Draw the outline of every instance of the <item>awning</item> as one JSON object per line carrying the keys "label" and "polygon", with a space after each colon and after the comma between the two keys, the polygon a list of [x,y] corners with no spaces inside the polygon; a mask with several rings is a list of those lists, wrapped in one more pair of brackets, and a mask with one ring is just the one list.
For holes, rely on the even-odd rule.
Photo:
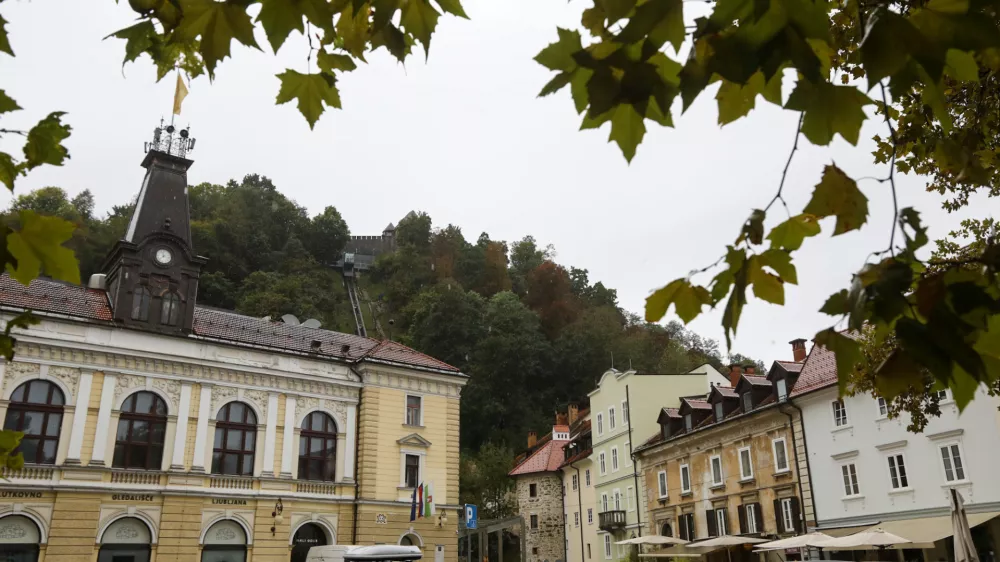
{"label": "awning", "polygon": [[[933,543],[951,537],[954,532],[950,515],[944,516],[888,521],[883,521],[869,528],[880,528],[887,532],[909,539],[915,543],[902,548],[933,548]],[[986,522],[1000,515],[1000,512],[985,512],[981,513],[968,514],[968,521],[971,528]]]}

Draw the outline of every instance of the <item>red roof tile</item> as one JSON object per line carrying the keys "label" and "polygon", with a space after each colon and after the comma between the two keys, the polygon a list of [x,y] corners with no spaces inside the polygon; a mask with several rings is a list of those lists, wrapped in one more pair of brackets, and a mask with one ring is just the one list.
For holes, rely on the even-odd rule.
{"label": "red roof tile", "polygon": [[712,391],[717,391],[721,395],[726,398],[738,398],[739,396],[736,392],[732,387],[715,386]]}
{"label": "red roof tile", "polygon": [[525,460],[509,473],[510,476],[515,476],[545,472],[553,472],[558,470],[562,464],[564,459],[563,446],[569,442],[564,440],[556,441],[551,440],[540,447]]}
{"label": "red roof tile", "polygon": [[816,343],[812,348],[804,363],[799,376],[789,395],[793,398],[811,391],[837,384],[836,358],[834,353]]}
{"label": "red roof tile", "polygon": [[712,407],[706,400],[685,398],[681,400],[686,403],[693,409],[704,409],[711,410]]}
{"label": "red roof tile", "polygon": [[755,386],[771,386],[772,383],[767,378],[763,376],[749,375],[743,375],[743,379],[744,378],[751,384]]}
{"label": "red roof tile", "polygon": [[787,372],[792,373],[800,373],[803,367],[803,363],[799,362],[789,361],[777,361]]}
{"label": "red roof tile", "polygon": [[[237,345],[261,347],[351,361],[370,360],[438,370],[460,374],[458,369],[396,342],[378,340],[326,330],[274,322],[219,309],[197,306],[195,310],[193,329],[194,335]],[[98,323],[112,323],[112,310],[104,291],[75,286],[46,279],[36,279],[27,288],[5,274],[0,277],[0,305],[16,308],[67,315]]]}

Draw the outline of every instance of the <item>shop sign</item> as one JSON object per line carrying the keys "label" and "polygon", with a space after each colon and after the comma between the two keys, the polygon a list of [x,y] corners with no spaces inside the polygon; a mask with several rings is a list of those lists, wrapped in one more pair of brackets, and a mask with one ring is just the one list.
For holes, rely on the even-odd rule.
{"label": "shop sign", "polygon": [[215,498],[212,499],[212,500],[212,504],[221,505],[236,505],[245,506],[249,504],[246,499]]}
{"label": "shop sign", "polygon": [[42,492],[38,491],[25,491],[5,490],[0,492],[0,498],[34,499],[38,499],[42,498]]}
{"label": "shop sign", "polygon": [[154,502],[154,496],[150,494],[114,494],[112,497],[112,501],[135,502]]}

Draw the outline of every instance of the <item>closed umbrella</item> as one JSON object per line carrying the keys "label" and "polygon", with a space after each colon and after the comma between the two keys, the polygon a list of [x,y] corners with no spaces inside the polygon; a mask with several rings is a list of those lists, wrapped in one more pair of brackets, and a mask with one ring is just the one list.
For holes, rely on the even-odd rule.
{"label": "closed umbrella", "polygon": [[978,555],[972,540],[971,531],[964,505],[964,501],[958,491],[953,488],[951,492],[952,516],[953,536],[954,544],[955,562],[979,562]]}
{"label": "closed umbrella", "polygon": [[912,542],[908,539],[887,532],[880,528],[876,528],[865,530],[848,536],[836,538],[832,538],[824,543],[822,547],[827,550],[850,549],[859,549],[868,550],[883,549],[892,546],[902,544],[908,544]]}

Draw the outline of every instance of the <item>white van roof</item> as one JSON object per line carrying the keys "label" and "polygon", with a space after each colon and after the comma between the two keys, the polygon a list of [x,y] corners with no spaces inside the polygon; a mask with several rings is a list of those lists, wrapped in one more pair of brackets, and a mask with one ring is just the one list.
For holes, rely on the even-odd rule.
{"label": "white van roof", "polygon": [[345,545],[313,546],[309,551],[307,561],[312,562],[373,561],[383,560],[390,561],[414,561],[422,558],[422,552],[419,547],[413,546],[387,545],[359,546]]}

